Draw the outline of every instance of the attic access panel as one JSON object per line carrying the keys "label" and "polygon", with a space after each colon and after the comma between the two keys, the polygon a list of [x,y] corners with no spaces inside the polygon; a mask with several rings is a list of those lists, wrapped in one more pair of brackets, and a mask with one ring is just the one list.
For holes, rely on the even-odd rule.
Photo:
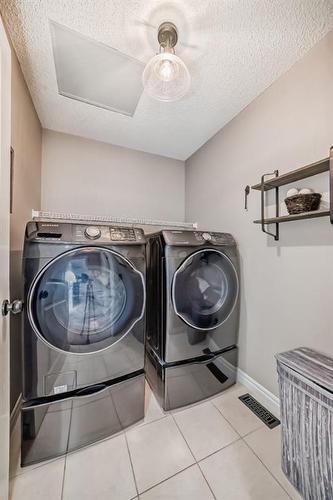
{"label": "attic access panel", "polygon": [[143,90],[142,79],[142,74],[144,67],[143,63],[111,47],[87,37],[56,22],[50,21],[55,68],[59,94],[82,102],[126,115],[133,116]]}

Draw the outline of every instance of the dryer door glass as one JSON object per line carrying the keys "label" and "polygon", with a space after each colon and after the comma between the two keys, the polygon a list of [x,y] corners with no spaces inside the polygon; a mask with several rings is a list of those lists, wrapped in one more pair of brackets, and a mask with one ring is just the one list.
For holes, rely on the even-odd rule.
{"label": "dryer door glass", "polygon": [[225,255],[218,251],[205,249],[197,252],[189,256],[181,265],[177,270],[174,275],[172,287],[172,299],[175,312],[191,327],[202,330],[210,330],[215,328],[222,324],[230,315],[236,303],[238,294],[238,279],[236,270],[230,259]]}
{"label": "dryer door glass", "polygon": [[61,350],[76,353],[94,352],[107,348],[128,333],[143,316],[145,301],[144,279],[141,273],[126,259],[118,253],[104,248],[86,247],[70,251],[51,261],[39,274],[33,284],[28,297],[28,313],[30,321],[36,333],[50,345]]}

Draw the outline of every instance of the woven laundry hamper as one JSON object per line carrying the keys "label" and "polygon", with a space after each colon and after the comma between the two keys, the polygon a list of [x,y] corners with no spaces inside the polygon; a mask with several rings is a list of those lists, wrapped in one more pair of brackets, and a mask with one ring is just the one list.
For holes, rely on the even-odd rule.
{"label": "woven laundry hamper", "polygon": [[310,349],[301,348],[276,355],[279,380],[282,433],[282,469],[289,480],[300,493],[305,500],[333,500],[333,358],[329,357]]}

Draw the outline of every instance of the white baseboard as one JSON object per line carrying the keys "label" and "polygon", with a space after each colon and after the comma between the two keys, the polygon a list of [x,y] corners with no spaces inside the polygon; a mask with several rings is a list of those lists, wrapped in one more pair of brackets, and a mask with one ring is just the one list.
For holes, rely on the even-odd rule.
{"label": "white baseboard", "polygon": [[238,368],[237,373],[237,381],[246,387],[252,395],[272,413],[279,418],[280,415],[280,405],[279,398],[273,394],[242,370]]}

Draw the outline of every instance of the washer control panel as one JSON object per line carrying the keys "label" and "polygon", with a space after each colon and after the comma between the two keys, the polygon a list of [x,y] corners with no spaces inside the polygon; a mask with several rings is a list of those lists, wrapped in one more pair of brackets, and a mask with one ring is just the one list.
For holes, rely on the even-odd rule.
{"label": "washer control panel", "polygon": [[25,236],[26,240],[33,240],[46,243],[87,244],[106,244],[110,245],[125,244],[133,245],[144,244],[146,240],[144,232],[141,228],[130,227],[110,226],[105,224],[59,222],[45,221],[31,221],[27,223]]}
{"label": "washer control panel", "polygon": [[126,240],[130,241],[134,241],[136,240],[136,236],[135,231],[133,228],[111,227],[110,230],[111,240],[114,241],[126,241]]}
{"label": "washer control panel", "polygon": [[88,240],[100,243],[107,243],[112,244],[123,243],[136,244],[145,242],[145,238],[143,230],[138,228],[111,226],[102,225],[98,226],[91,225],[77,224],[73,227],[73,240],[80,242],[86,242]]}
{"label": "washer control panel", "polygon": [[212,235],[209,233],[206,232],[202,233],[202,238],[206,241],[211,241],[212,239]]}
{"label": "washer control panel", "polygon": [[87,243],[87,241],[92,241],[101,242],[110,241],[109,228],[108,226],[99,226],[80,224],[73,225],[72,234],[73,241],[76,241],[80,243]]}
{"label": "washer control panel", "polygon": [[89,239],[94,240],[100,238],[102,233],[101,234],[101,230],[98,227],[94,226],[88,226],[85,230],[85,236]]}

